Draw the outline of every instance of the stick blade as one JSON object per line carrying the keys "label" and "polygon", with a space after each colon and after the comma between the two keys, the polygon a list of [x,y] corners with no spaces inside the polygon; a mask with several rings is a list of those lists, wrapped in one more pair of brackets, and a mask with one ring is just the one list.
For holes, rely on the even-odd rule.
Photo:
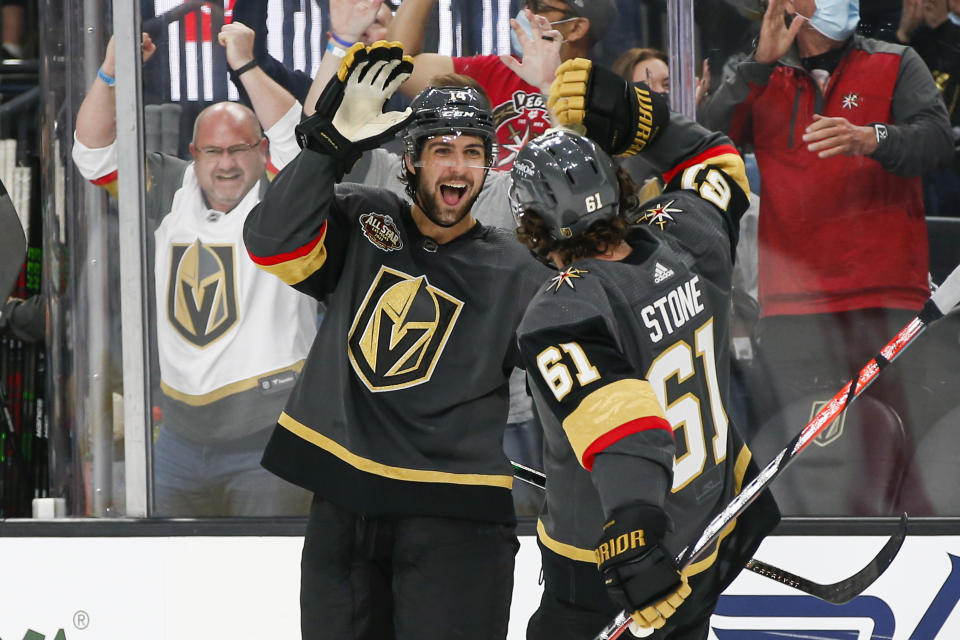
{"label": "stick blade", "polygon": [[4,302],[11,293],[22,268],[26,253],[26,242],[22,226],[14,206],[2,183],[0,183],[0,305]]}
{"label": "stick blade", "polygon": [[897,529],[873,559],[861,570],[848,578],[832,584],[820,584],[751,558],[746,567],[747,569],[786,585],[790,586],[824,601],[837,605],[845,604],[859,595],[877,580],[891,564],[900,551],[906,535],[907,515],[903,514],[899,521]]}

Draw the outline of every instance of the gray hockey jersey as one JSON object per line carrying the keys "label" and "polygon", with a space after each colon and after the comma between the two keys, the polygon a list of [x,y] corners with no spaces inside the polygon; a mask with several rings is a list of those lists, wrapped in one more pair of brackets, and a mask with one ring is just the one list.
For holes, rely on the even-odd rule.
{"label": "gray hockey jersey", "polygon": [[299,379],[263,458],[267,469],[362,515],[410,514],[444,516],[512,523],[512,470],[502,451],[502,436],[508,408],[508,375],[519,359],[515,332],[527,303],[549,270],[537,263],[510,233],[478,224],[462,236],[442,246],[421,234],[411,216],[409,204],[389,191],[354,185],[335,185],[330,158],[305,149],[271,184],[257,209],[248,218],[245,233],[247,248],[256,264],[304,292],[327,302],[327,312]]}

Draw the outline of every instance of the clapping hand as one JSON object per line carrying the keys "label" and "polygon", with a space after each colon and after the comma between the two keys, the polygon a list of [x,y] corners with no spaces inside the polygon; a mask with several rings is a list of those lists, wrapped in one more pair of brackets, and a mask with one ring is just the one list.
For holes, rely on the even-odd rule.
{"label": "clapping hand", "polygon": [[789,51],[806,17],[795,13],[793,20],[788,27],[786,23],[786,0],[771,0],[764,15],[754,58],[757,62],[765,64],[773,64]]}

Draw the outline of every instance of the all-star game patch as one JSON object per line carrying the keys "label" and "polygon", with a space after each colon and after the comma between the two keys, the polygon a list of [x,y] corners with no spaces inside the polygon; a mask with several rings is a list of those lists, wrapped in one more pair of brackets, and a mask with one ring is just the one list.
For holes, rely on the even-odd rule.
{"label": "all-star game patch", "polygon": [[637,220],[638,223],[645,223],[651,226],[656,224],[662,230],[669,223],[677,223],[674,214],[682,213],[683,209],[673,208],[672,206],[676,200],[672,200],[664,205],[659,203],[645,210],[643,214]]}
{"label": "all-star game patch", "polygon": [[372,244],[384,251],[395,251],[401,249],[403,245],[399,229],[390,215],[371,212],[358,217],[363,233]]}

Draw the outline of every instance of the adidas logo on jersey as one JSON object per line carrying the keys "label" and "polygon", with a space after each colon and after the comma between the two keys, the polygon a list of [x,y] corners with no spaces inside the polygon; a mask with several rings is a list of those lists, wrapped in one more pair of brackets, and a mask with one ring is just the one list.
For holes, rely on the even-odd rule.
{"label": "adidas logo on jersey", "polygon": [[662,263],[657,262],[654,271],[654,283],[658,284],[675,275],[672,269],[661,264]]}

